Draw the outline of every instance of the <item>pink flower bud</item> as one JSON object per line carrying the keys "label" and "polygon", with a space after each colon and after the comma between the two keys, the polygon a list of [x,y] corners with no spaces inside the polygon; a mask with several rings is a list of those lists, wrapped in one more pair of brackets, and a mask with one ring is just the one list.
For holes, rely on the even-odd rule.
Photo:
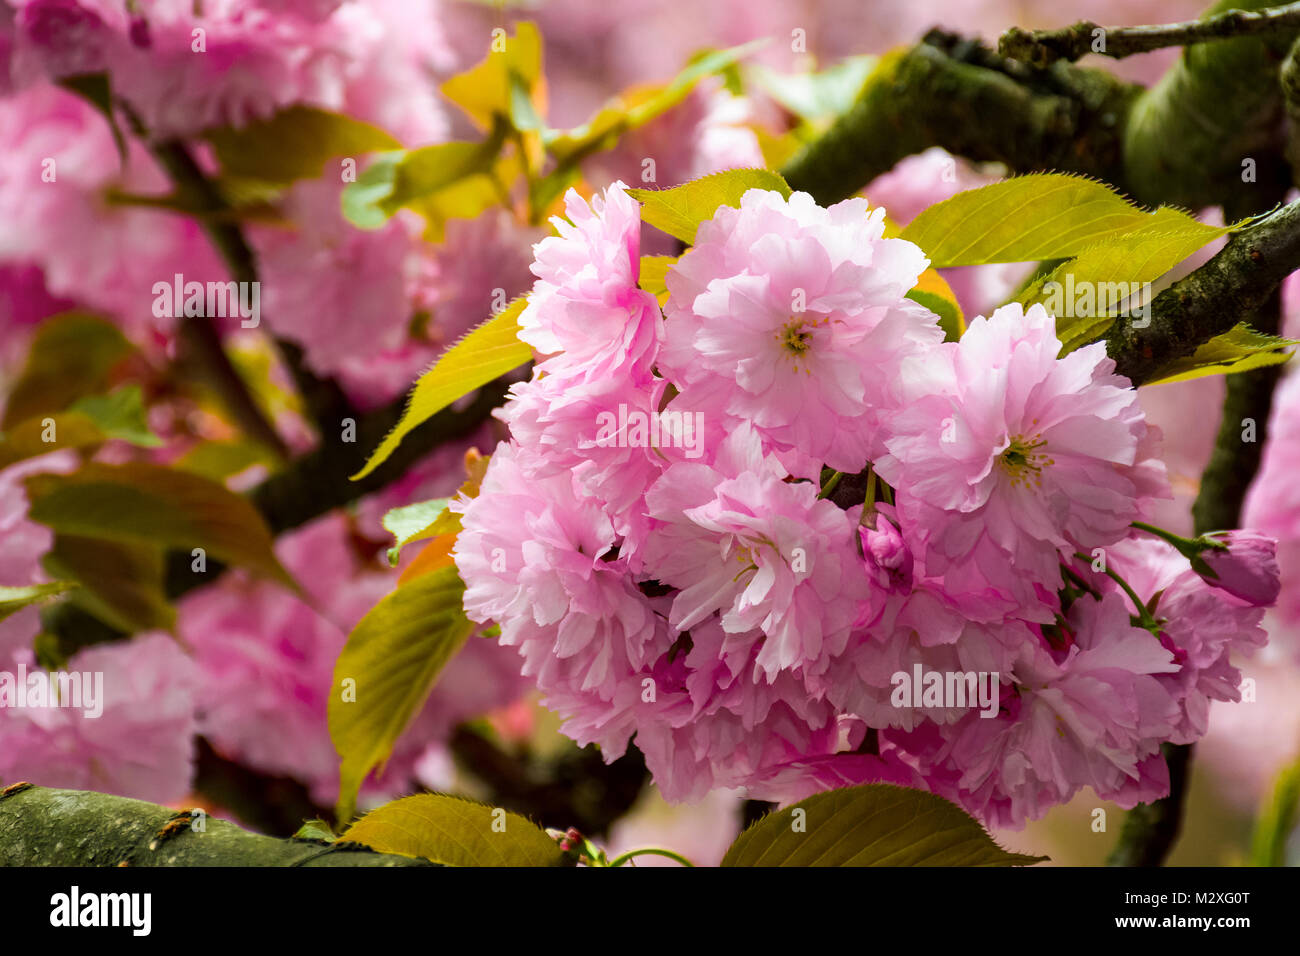
{"label": "pink flower bud", "polygon": [[889,519],[869,520],[877,526],[860,525],[858,530],[865,566],[869,575],[882,587],[891,591],[910,591],[913,581],[913,563],[912,556],[897,527]]}
{"label": "pink flower bud", "polygon": [[1227,550],[1207,549],[1201,552],[1201,557],[1218,578],[1202,575],[1208,584],[1222,589],[1255,606],[1261,607],[1274,605],[1280,592],[1279,568],[1276,558],[1276,541],[1270,537],[1250,530],[1238,530],[1210,536],[1227,544]]}

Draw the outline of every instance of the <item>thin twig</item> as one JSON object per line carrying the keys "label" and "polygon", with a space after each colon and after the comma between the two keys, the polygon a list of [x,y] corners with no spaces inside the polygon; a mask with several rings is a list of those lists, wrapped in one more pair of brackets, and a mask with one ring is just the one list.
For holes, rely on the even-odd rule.
{"label": "thin twig", "polygon": [[999,41],[999,51],[1002,55],[1036,66],[1045,66],[1058,60],[1075,61],[1091,52],[1117,59],[1173,46],[1182,46],[1246,36],[1267,35],[1300,28],[1300,2],[1258,10],[1230,10],[1199,20],[1157,25],[1103,27],[1091,21],[1081,21],[1068,27],[1052,30],[1028,31],[1014,27],[1004,33]]}

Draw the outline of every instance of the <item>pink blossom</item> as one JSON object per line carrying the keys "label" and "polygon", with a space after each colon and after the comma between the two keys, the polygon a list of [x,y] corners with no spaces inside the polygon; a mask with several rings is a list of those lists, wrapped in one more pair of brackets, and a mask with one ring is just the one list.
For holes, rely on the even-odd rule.
{"label": "pink blossom", "polygon": [[622,182],[616,182],[589,205],[572,189],[565,195],[567,222],[556,216],[552,221],[560,235],[546,238],[536,245],[533,271],[538,279],[519,319],[520,338],[543,354],[564,353],[542,364],[550,372],[581,369],[584,377],[590,380],[611,374],[648,373],[662,338],[662,316],[655,298],[637,287],[640,267],[640,206],[628,195]]}
{"label": "pink blossom", "polygon": [[1279,385],[1274,395],[1268,427],[1268,440],[1264,448],[1259,471],[1247,494],[1242,511],[1243,525],[1277,539],[1282,586],[1280,593],[1280,609],[1290,623],[1300,619],[1300,587],[1295,586],[1300,570],[1300,484],[1293,477],[1300,466],[1300,376],[1288,375]]}
{"label": "pink blossom", "polygon": [[857,511],[845,512],[829,501],[818,499],[815,484],[785,482],[782,468],[763,456],[756,431],[742,425],[724,442],[713,465],[682,463],[672,465],[647,493],[649,514],[663,524],[646,545],[646,572],[661,582],[682,589],[674,600],[670,620],[675,630],[686,631],[715,611],[722,611],[722,626],[731,633],[760,629],[766,638],[756,661],[770,682],[779,671],[802,667],[812,674],[824,669],[827,655],[842,651],[867,590],[853,542]]}
{"label": "pink blossom", "polygon": [[[200,730],[223,755],[270,774],[294,777],[308,785],[315,800],[327,806],[337,798],[339,759],[328,732],[327,707],[336,661],[356,623],[396,585],[395,575],[359,561],[352,544],[352,529],[346,516],[335,512],[279,539],[276,554],[309,591],[306,601],[272,584],[233,574],[182,599],[179,629],[194,653],[199,672],[197,699]],[[442,747],[456,723],[513,701],[522,691],[518,665],[509,651],[485,640],[473,640],[448,665],[431,695],[399,739],[383,774],[368,781],[367,792],[392,795],[409,786],[418,765],[430,750]]]}
{"label": "pink blossom", "polygon": [[412,296],[427,277],[414,225],[397,218],[376,231],[360,231],[343,219],[339,205],[340,182],[331,178],[296,183],[286,203],[293,231],[266,228],[255,234],[263,281],[261,305],[268,325],[279,335],[302,345],[309,365],[323,375],[403,343],[414,312]]}
{"label": "pink blossom", "polygon": [[[48,472],[66,473],[76,468],[77,458],[73,451],[61,451],[14,464],[0,471],[0,586],[17,587],[48,581],[48,577],[41,565],[40,558],[53,546],[53,532],[47,527],[31,520],[28,516],[29,505],[23,482],[30,475]],[[0,662],[19,650],[30,650],[34,639],[40,631],[39,606],[34,605],[22,609],[0,620]]]}
{"label": "pink blossom", "polygon": [[883,210],[868,211],[865,200],[847,200],[828,209],[819,208],[808,194],[796,193],[787,200],[773,191],[749,190],[738,208],[722,207],[698,229],[695,244],[668,273],[667,338],[658,368],[682,393],[683,403],[727,423],[749,422],[792,474],[816,478],[822,464],[854,474],[879,450],[879,434],[887,410],[894,407],[900,362],[943,337],[932,314],[904,298],[928,263],[921,251],[908,241],[883,238]]}
{"label": "pink blossom", "polygon": [[892,419],[887,453],[875,467],[898,491],[899,513],[925,548],[927,567],[960,592],[976,569],[992,576],[994,585],[1033,604],[1035,585],[1055,587],[1061,552],[1107,545],[1123,537],[1146,497],[1168,494],[1162,466],[1150,453],[1156,435],[1146,424],[1127,380],[1115,375],[1103,342],[1060,356],[1052,318],[1038,305],[1026,311],[1012,304],[996,311],[991,318],[976,317],[960,341],[941,345],[905,369],[915,401]]}
{"label": "pink blossom", "polygon": [[[668,653],[653,669],[658,707],[644,709],[637,717],[637,741],[660,791],[672,802],[698,800],[712,788],[753,787],[766,794],[761,781],[794,761],[837,753],[847,742],[846,731],[831,706],[811,692],[799,677],[787,670],[767,678],[758,662],[761,633],[728,633],[714,615],[691,630],[687,653]],[[792,771],[772,784],[771,791],[791,785]]]}
{"label": "pink blossom", "polygon": [[523,659],[523,673],[533,678],[546,696],[546,703],[566,718],[565,731],[581,744],[598,741],[609,760],[621,754],[636,727],[635,714],[641,703],[641,680],[672,643],[666,624],[632,580],[622,559],[614,555],[615,530],[599,504],[578,494],[569,473],[529,480],[527,452],[511,443],[501,443],[494,452],[477,498],[453,500],[452,509],[461,513],[463,527],[452,553],[466,585],[464,608],[473,621],[495,621],[501,628],[500,643],[516,648]]}
{"label": "pink blossom", "polygon": [[136,207],[107,205],[105,194],[113,188],[136,194],[165,194],[168,184],[140,143],[130,145],[125,171],[121,166],[108,124],[92,105],[70,92],[51,86],[34,86],[0,100],[0,139],[7,145],[0,166],[0,262],[40,266],[48,294],[117,316],[129,333],[140,336],[156,328],[170,332],[174,318],[154,316],[154,284],[182,272],[186,281],[224,281],[228,275],[195,220]]}
{"label": "pink blossom", "polygon": [[1178,671],[1172,655],[1149,632],[1131,625],[1122,596],[1110,593],[1099,600],[1084,598],[1070,608],[1072,644],[1062,653],[1027,644],[1014,672],[1015,685],[1000,715],[990,720],[973,711],[941,738],[927,729],[909,738],[891,731],[890,739],[921,756],[921,771],[946,794],[996,825],[1019,826],[1089,785],[1105,799],[1124,800],[1127,793],[1146,800],[1161,795],[1151,787],[1160,781],[1143,762],[1158,756],[1160,743],[1171,733],[1178,714],[1177,703],[1157,677]]}
{"label": "pink blossom", "polygon": [[[1232,652],[1251,653],[1265,644],[1268,637],[1260,625],[1264,610],[1220,587],[1213,587],[1192,569],[1190,562],[1165,542],[1144,536],[1135,536],[1105,549],[1107,566],[1121,574],[1142,600],[1149,602],[1159,595],[1153,610],[1164,642],[1181,666],[1177,673],[1162,679],[1180,701],[1182,716],[1171,739],[1177,743],[1190,743],[1206,733],[1210,700],[1240,701],[1241,673],[1231,662]],[[1115,587],[1107,578],[1104,585]]]}
{"label": "pink blossom", "polygon": [[[25,779],[46,786],[106,792],[164,803],[179,801],[189,791],[193,757],[195,667],[172,637],[153,633],[120,643],[97,645],[79,651],[68,660],[64,672],[102,676],[102,712],[92,717],[93,711],[65,706],[0,709],[0,778],[10,783]],[[36,669],[31,653],[24,652],[5,667],[12,672],[20,659],[29,672]]]}

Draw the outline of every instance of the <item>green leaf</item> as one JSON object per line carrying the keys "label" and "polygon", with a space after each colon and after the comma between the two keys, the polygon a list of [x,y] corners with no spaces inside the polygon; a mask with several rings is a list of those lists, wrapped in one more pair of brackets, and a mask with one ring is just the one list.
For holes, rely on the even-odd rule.
{"label": "green leaf", "polygon": [[932,267],[926,269],[918,278],[916,286],[907,293],[906,297],[927,308],[937,316],[947,341],[957,341],[965,331],[964,315],[956,296],[948,283],[938,271]]}
{"label": "green leaf", "polygon": [[339,839],[360,843],[382,852],[418,857],[451,866],[474,867],[557,867],[571,865],[572,861],[546,831],[522,816],[501,809],[455,797],[437,794],[421,794],[398,799],[372,810],[351,826]]}
{"label": "green leaf", "polygon": [[934,794],[887,784],[871,784],[823,792],[766,816],[741,834],[725,855],[721,866],[806,866],[1025,866],[1047,858],[1007,852],[997,845],[979,823],[954,804]]}
{"label": "green leaf", "polygon": [[93,396],[76,400],[68,411],[26,420],[0,437],[0,469],[20,460],[45,454],[59,449],[82,448],[99,444],[110,439],[121,439],[142,447],[159,447],[163,442],[148,429],[139,386],[131,385],[119,389],[107,396]]}
{"label": "green leaf", "polygon": [[319,818],[304,822],[294,835],[292,839],[303,840],[309,840],[328,843],[334,843],[338,839],[327,822]]}
{"label": "green leaf", "polygon": [[297,180],[320,178],[328,160],[339,158],[356,158],[367,153],[400,148],[401,144],[383,129],[350,117],[303,105],[295,105],[279,111],[267,119],[252,121],[240,127],[222,127],[206,131],[203,135],[213,146],[220,162],[224,179],[286,185]]}
{"label": "green leaf", "polygon": [[380,228],[397,210],[429,198],[466,178],[490,172],[504,142],[505,128],[498,123],[489,139],[481,142],[447,142],[410,151],[389,152],[378,156],[354,182],[345,186],[341,199],[344,216],[360,228],[371,229]]}
{"label": "green leaf", "polygon": [[0,586],[0,621],[27,607],[76,588],[76,582],[59,580],[50,582],[23,586]]}
{"label": "green leaf", "polygon": [[720,206],[738,207],[744,193],[751,189],[775,190],[787,199],[791,194],[790,188],[778,173],[761,169],[737,169],[709,175],[667,190],[629,189],[628,193],[643,204],[642,215],[644,221],[689,244],[694,242],[695,234],[700,223],[712,218]]}
{"label": "green leaf", "polygon": [[355,626],[336,663],[328,710],[330,734],[341,760],[338,818],[345,821],[353,815],[357,794],[368,773],[386,761],[396,740],[425,700],[443,668],[460,649],[475,628],[462,611],[463,586],[453,565],[415,578],[386,596]]}
{"label": "green leaf", "polygon": [[37,326],[24,368],[9,394],[1,427],[7,430],[28,419],[63,410],[78,399],[106,391],[113,371],[124,360],[136,351],[114,324],[86,313],[72,312],[47,319]]}
{"label": "green leaf", "polygon": [[256,465],[274,466],[277,461],[275,453],[255,441],[241,438],[229,440],[200,442],[173,463],[173,467],[221,482]]}
{"label": "green leaf", "polygon": [[665,302],[668,294],[666,282],[667,271],[678,261],[676,256],[642,256],[640,260],[639,287],[643,290],[659,298],[661,306]]}
{"label": "green leaf", "polygon": [[1240,323],[1231,330],[1204,343],[1191,355],[1177,359],[1163,367],[1145,384],[1150,385],[1172,383],[1210,375],[1231,374],[1286,362],[1291,356],[1290,347],[1300,344],[1297,340],[1283,338],[1257,332],[1244,323]]}
{"label": "green leaf", "polygon": [[531,348],[517,338],[518,328],[517,320],[527,301],[522,297],[515,300],[500,313],[465,335],[441,356],[432,368],[417,381],[401,420],[352,480],[359,480],[369,474],[386,460],[409,432],[464,395],[529,361],[533,357]]}
{"label": "green leaf", "polygon": [[1147,213],[1102,183],[1071,175],[1051,173],[1020,176],[964,192],[927,208],[902,230],[901,237],[917,244],[937,267],[1005,262],[1021,262],[1077,256],[1100,243],[1141,230],[1153,235],[1178,232],[1190,237],[1199,232],[1206,243],[1223,234],[1222,228],[1201,224],[1183,212],[1168,207]]}
{"label": "green leaf", "polygon": [[396,543],[388,552],[389,563],[395,567],[398,562],[401,550],[406,544],[435,536],[439,532],[435,532],[433,528],[438,518],[445,513],[450,500],[449,498],[439,498],[390,509],[382,518],[383,527],[394,535]]}
{"label": "green leaf", "polygon": [[107,395],[88,396],[73,403],[69,410],[84,415],[92,421],[107,438],[119,439],[141,447],[160,447],[164,442],[149,429],[141,390],[138,385],[126,385]]}
{"label": "green leaf", "polygon": [[1300,818],[1300,760],[1282,769],[1275,780],[1273,789],[1257,819],[1253,836],[1250,860],[1252,866],[1285,867],[1287,846],[1291,834]]}
{"label": "green leaf", "polygon": [[512,80],[530,92],[541,78],[542,46],[540,33],[533,22],[520,21],[515,24],[515,37],[504,37],[503,49],[490,51],[485,59],[470,69],[450,78],[442,84],[441,90],[446,97],[459,106],[483,129],[490,128],[497,117],[512,119],[515,111],[512,107]]}
{"label": "green leaf", "polygon": [[880,57],[875,55],[861,55],[844,59],[821,71],[789,74],[782,74],[760,64],[754,64],[750,71],[755,84],[791,113],[808,123],[825,125],[846,112],[854,105],[863,86],[880,61]]}
{"label": "green leaf", "polygon": [[568,170],[586,157],[616,145],[621,137],[661,116],[682,102],[703,78],[728,70],[768,41],[760,40],[727,49],[707,52],[695,58],[666,85],[621,94],[608,102],[582,126],[562,132],[548,131],[543,136],[548,150],[557,161],[560,171]]}
{"label": "green leaf", "polygon": [[1062,355],[1097,338],[1121,311],[1121,305],[1128,300],[1122,311],[1130,312],[1139,300],[1149,301],[1149,284],[1160,278],[1209,242],[1231,231],[1232,227],[1210,227],[1197,222],[1175,223],[1172,227],[1163,223],[1147,225],[1122,236],[1111,238],[1092,246],[1031,282],[1015,298],[1024,306],[1042,302],[1056,318],[1057,335],[1063,344]]}
{"label": "green leaf", "polygon": [[296,588],[292,578],[274,556],[272,534],[249,501],[218,483],[194,474],[142,462],[113,465],[91,462],[70,475],[40,474],[25,479],[30,502],[29,518],[64,534],[188,550],[198,547],[228,564],[237,565]]}
{"label": "green leaf", "polygon": [[906,298],[916,302],[928,309],[936,315],[948,341],[955,341],[960,337],[963,326],[962,314],[959,305],[935,293],[917,289],[913,289],[906,294]]}
{"label": "green leaf", "polygon": [[52,548],[42,559],[42,565],[50,575],[78,582],[82,587],[70,596],[70,601],[106,623],[128,634],[159,629],[173,631],[177,614],[165,595],[165,555],[160,547],[148,543],[118,541],[57,534]]}

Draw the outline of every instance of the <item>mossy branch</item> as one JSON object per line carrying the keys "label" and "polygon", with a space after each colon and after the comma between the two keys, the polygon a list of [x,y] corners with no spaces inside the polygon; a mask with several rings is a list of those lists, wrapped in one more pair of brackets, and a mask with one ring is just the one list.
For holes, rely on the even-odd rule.
{"label": "mossy branch", "polygon": [[974,161],[999,161],[1015,171],[1053,170],[1078,173],[1116,183],[1122,174],[1122,129],[1129,107],[1142,90],[1103,71],[1084,69],[1061,63],[1046,71],[1034,71],[1000,56],[976,42],[935,29],[919,45],[887,57],[866,82],[853,107],[787,165],[782,173],[793,188],[811,193],[823,205],[847,198],[905,157],[936,145]]}
{"label": "mossy branch", "polygon": [[[1075,61],[1091,52],[1117,59],[1173,46],[1184,46],[1245,36],[1265,36],[1300,28],[1300,2],[1258,10],[1233,8],[1192,21],[1155,25],[1104,27],[1090,21],[1081,21],[1068,27],[1052,30],[1028,31],[1014,27],[1003,34],[999,41],[999,51],[1002,55],[1038,66],[1044,66],[1061,59]],[[1237,6],[1251,6],[1248,2]]]}
{"label": "mossy branch", "polygon": [[436,865],[424,859],[379,853],[355,843],[334,843],[294,838],[282,839],[253,834],[231,823],[210,817],[203,819],[201,831],[188,811],[181,813],[147,802],[98,793],[16,784],[0,792],[0,866],[59,866],[104,867],[129,866],[403,867]]}
{"label": "mossy branch", "polygon": [[1191,354],[1202,344],[1258,313],[1283,280],[1300,266],[1300,200],[1280,208],[1235,234],[1213,259],[1154,298],[1149,319],[1135,315],[1119,318],[1105,336],[1109,353],[1117,362],[1117,371],[1139,385],[1150,380],[1162,367],[1177,358]]}

